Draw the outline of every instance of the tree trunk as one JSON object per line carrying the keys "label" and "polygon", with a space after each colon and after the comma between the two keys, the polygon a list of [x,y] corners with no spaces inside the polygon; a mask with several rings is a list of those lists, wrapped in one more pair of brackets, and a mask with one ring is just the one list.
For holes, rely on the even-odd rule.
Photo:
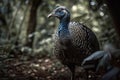
{"label": "tree trunk", "polygon": [[[26,46],[30,47],[31,48],[32,48],[34,37],[34,33],[36,28],[37,20],[36,22],[37,18],[36,20],[37,16],[37,10],[41,2],[41,0],[32,0],[30,3],[31,9],[30,7],[30,12],[28,24],[27,33]],[[31,36],[30,37],[30,35],[31,35]]]}
{"label": "tree trunk", "polygon": [[115,28],[119,36],[119,40],[120,38],[120,8],[119,10],[120,6],[120,1],[118,0],[105,0],[106,3],[108,7],[112,18],[115,25]]}

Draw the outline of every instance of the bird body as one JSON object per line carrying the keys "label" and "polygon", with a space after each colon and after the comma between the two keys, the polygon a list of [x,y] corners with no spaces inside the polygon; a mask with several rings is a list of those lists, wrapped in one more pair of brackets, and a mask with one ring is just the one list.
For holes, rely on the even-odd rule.
{"label": "bird body", "polygon": [[96,37],[95,36],[91,31],[90,29],[83,25],[79,23],[75,22],[70,22],[68,26],[68,30],[66,31],[62,30],[56,33],[55,32],[55,37],[54,42],[55,40],[54,48],[54,52],[56,56],[62,63],[66,65],[66,64],[70,64],[81,65],[81,63],[85,57],[89,56],[89,55],[98,50],[99,50],[98,42]]}
{"label": "bird body", "polygon": [[75,78],[75,65],[81,65],[82,62],[84,58],[88,56],[94,52],[98,50],[99,50],[99,46],[98,41],[94,33],[87,27],[78,22],[70,22],[70,12],[63,6],[61,6],[57,8],[50,14],[47,16],[49,17],[53,16],[58,18],[60,20],[60,24],[59,25],[56,34],[55,32],[54,45],[54,53],[59,60],[60,60],[62,64],[67,65],[70,70],[71,70],[72,74],[71,80],[74,80]]}

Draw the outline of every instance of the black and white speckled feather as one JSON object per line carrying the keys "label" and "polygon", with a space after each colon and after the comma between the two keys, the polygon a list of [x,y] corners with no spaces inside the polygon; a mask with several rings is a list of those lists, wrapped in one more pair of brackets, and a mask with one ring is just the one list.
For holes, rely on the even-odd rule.
{"label": "black and white speckled feather", "polygon": [[69,25],[69,29],[71,38],[71,42],[68,43],[68,47],[67,45],[63,45],[60,43],[58,35],[56,33],[55,37],[54,42],[55,40],[54,48],[54,52],[57,57],[62,63],[67,64],[73,63],[77,65],[81,65],[82,60],[89,55],[98,50],[99,50],[99,45],[97,39],[95,35],[90,29],[83,25],[77,22],[70,22]]}

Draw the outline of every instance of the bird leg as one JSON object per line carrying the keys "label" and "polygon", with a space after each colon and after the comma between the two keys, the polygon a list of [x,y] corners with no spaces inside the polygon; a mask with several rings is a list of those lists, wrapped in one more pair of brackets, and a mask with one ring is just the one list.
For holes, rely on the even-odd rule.
{"label": "bird leg", "polygon": [[71,80],[75,80],[75,65],[68,65],[69,70],[70,68],[71,74]]}

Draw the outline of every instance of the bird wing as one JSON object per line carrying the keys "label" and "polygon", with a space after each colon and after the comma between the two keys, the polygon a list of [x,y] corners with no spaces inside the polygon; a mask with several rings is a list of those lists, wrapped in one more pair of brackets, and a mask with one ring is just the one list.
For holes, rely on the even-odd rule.
{"label": "bird wing", "polygon": [[89,51],[85,53],[88,54],[91,52],[91,53],[96,51],[99,50],[99,46],[98,41],[95,35],[89,28],[85,26],[80,23],[76,22],[71,22],[70,21],[69,26],[70,35],[72,39],[73,45],[83,50],[84,52],[84,50],[88,50]]}

